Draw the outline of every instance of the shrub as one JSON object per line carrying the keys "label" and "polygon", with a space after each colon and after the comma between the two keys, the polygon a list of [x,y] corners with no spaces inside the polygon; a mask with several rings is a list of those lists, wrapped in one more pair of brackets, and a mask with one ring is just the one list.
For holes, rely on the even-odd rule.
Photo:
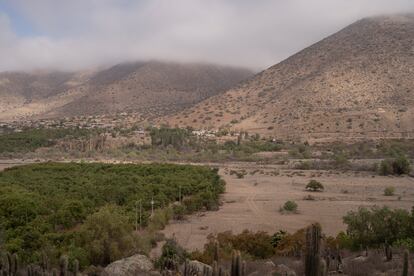
{"label": "shrub", "polygon": [[411,170],[410,166],[410,162],[407,158],[407,157],[403,155],[399,155],[397,158],[393,159],[386,159],[380,162],[379,171],[380,175],[396,175],[409,174]]}
{"label": "shrub", "polygon": [[333,158],[334,163],[335,167],[340,168],[344,168],[348,167],[350,163],[347,156],[344,152],[338,152],[334,154],[332,158]]}
{"label": "shrub", "polygon": [[104,266],[116,260],[134,253],[135,246],[134,238],[132,235],[132,228],[128,221],[128,217],[124,215],[119,207],[113,206],[104,206],[95,213],[87,217],[79,232],[80,245],[86,252],[91,263],[102,265]]}
{"label": "shrub", "polygon": [[304,200],[313,201],[317,199],[315,197],[311,195],[308,195],[303,198]]}
{"label": "shrub", "polygon": [[393,165],[393,170],[394,174],[400,175],[405,174],[409,174],[410,172],[410,163],[406,156],[402,155],[400,155],[394,160]]}
{"label": "shrub", "polygon": [[162,249],[162,253],[159,259],[157,260],[156,265],[158,267],[162,270],[175,270],[178,268],[179,264],[183,263],[188,256],[188,253],[180,246],[178,244],[175,240],[171,239],[168,239],[164,245]]}
{"label": "shrub", "polygon": [[379,174],[384,176],[393,174],[393,170],[392,161],[388,159],[381,161],[379,168]]}
{"label": "shrub", "polygon": [[381,246],[387,242],[391,245],[398,240],[401,240],[412,237],[413,217],[409,212],[403,209],[391,209],[387,207],[374,207],[370,209],[361,207],[356,211],[350,211],[343,218],[344,223],[347,225],[346,235],[352,249],[358,249],[362,246],[363,248],[368,247],[376,247]]}
{"label": "shrub", "polygon": [[296,202],[292,201],[288,200],[290,201],[285,202],[283,206],[281,207],[281,211],[284,212],[284,211],[287,212],[297,212],[297,210],[298,206]]}
{"label": "shrub", "polygon": [[312,191],[314,192],[318,191],[322,191],[324,190],[324,186],[319,182],[315,180],[311,180],[306,186],[306,190]]}
{"label": "shrub", "polygon": [[177,204],[173,205],[173,218],[176,220],[183,220],[185,216],[186,212],[186,209],[184,205],[180,204]]}
{"label": "shrub", "polygon": [[386,187],[384,190],[384,196],[393,196],[395,192],[395,188],[393,187]]}

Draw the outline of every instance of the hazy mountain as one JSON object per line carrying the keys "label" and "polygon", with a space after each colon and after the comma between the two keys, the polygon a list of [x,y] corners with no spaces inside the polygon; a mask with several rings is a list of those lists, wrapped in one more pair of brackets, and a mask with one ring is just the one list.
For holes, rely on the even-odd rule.
{"label": "hazy mountain", "polygon": [[28,118],[62,117],[67,116],[105,114],[111,114],[126,111],[140,113],[143,118],[152,118],[181,110],[209,97],[222,93],[239,82],[251,76],[252,72],[245,69],[206,64],[182,64],[151,61],[151,62],[124,63],[102,70],[66,73],[60,72],[38,72],[32,73],[10,72],[0,73],[0,120],[16,120]]}

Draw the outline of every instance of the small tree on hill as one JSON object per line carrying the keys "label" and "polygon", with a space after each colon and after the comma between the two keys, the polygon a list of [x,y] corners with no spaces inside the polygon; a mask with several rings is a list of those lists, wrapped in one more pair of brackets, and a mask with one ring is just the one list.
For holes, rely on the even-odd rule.
{"label": "small tree on hill", "polygon": [[306,190],[313,191],[313,192],[322,191],[324,190],[324,186],[318,181],[314,180],[311,180],[306,186]]}

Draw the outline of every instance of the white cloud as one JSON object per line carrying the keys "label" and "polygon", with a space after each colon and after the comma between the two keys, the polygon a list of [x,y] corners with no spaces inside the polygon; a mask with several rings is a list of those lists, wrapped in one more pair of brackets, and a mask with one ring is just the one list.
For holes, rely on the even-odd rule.
{"label": "white cloud", "polygon": [[0,70],[27,70],[39,68],[53,68],[71,70],[131,60],[150,59],[163,59],[183,61],[202,61],[261,68],[271,65],[362,17],[385,13],[409,12],[414,10],[414,0],[260,0],[256,1],[242,0],[144,0],[137,1],[127,0],[75,0],[67,1],[45,0],[13,0],[13,8],[18,11],[39,35],[19,36],[13,33],[10,20],[5,13],[0,13]]}

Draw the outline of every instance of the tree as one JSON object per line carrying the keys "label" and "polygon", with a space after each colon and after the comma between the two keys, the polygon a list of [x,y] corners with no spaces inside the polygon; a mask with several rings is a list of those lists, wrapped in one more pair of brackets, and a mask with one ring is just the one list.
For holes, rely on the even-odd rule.
{"label": "tree", "polygon": [[360,246],[367,247],[371,246],[376,247],[380,246],[386,243],[392,244],[398,240],[402,240],[408,237],[412,237],[411,230],[413,219],[409,212],[403,209],[397,209],[393,210],[387,207],[374,207],[370,209],[361,207],[356,211],[350,211],[343,219],[344,223],[347,224],[347,234],[352,241],[352,245],[356,250]]}
{"label": "tree", "polygon": [[315,180],[311,180],[306,186],[306,190],[309,190],[314,192],[318,191],[322,191],[324,190],[324,186],[319,182]]}
{"label": "tree", "polygon": [[104,206],[95,213],[87,217],[79,232],[80,246],[86,250],[91,263],[99,264],[104,266],[116,260],[131,254],[136,249],[134,245],[135,243],[132,233],[132,228],[128,221],[128,217],[122,214],[119,208],[114,206]]}

